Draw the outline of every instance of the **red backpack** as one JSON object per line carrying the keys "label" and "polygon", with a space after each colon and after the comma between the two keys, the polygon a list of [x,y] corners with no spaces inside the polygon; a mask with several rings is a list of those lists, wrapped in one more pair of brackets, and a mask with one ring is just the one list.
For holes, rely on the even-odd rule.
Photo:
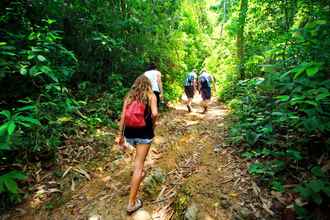
{"label": "red backpack", "polygon": [[125,126],[128,127],[139,128],[144,127],[146,126],[145,117],[145,104],[142,103],[142,102],[134,100],[130,103],[126,105],[125,114]]}

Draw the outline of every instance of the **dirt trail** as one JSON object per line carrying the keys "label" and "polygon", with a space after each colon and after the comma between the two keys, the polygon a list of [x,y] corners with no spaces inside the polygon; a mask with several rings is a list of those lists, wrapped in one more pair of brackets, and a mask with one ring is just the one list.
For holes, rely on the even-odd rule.
{"label": "dirt trail", "polygon": [[149,219],[141,216],[152,216],[152,219],[184,219],[184,214],[186,219],[261,219],[265,218],[269,219],[272,214],[266,194],[260,190],[247,174],[247,164],[236,156],[234,150],[223,146],[225,133],[224,118],[227,112],[224,106],[213,100],[208,113],[202,115],[198,104],[200,100],[194,100],[192,113],[188,113],[185,106],[181,104],[174,106],[172,110],[162,113],[156,133],[156,137],[146,162],[147,176],[142,184],[140,196],[143,200],[144,204],[143,210],[130,217],[126,216],[126,210],[133,159],[133,152],[124,154],[120,152],[115,148],[101,161],[96,162],[95,166],[87,171],[91,176],[90,180],[76,186],[73,192],[64,194],[63,204],[49,211],[43,209],[30,211],[22,216],[16,216],[12,219],[103,219],[107,220],[138,219]]}

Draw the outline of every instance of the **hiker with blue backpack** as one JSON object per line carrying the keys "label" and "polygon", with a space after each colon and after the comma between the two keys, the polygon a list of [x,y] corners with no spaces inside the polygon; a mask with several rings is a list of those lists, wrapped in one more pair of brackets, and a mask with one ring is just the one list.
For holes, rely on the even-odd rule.
{"label": "hiker with blue backpack", "polygon": [[193,70],[187,74],[184,84],[184,90],[187,97],[187,106],[188,112],[190,112],[192,111],[191,106],[192,100],[194,96],[197,84],[197,76],[195,68],[194,70]]}
{"label": "hiker with blue backpack", "polygon": [[211,97],[211,89],[213,81],[213,77],[204,69],[203,69],[199,77],[198,83],[199,85],[199,89],[202,99],[202,104],[201,102],[203,109],[202,114],[204,114],[206,113],[208,109],[208,105],[210,101]]}
{"label": "hiker with blue backpack", "polygon": [[135,81],[124,101],[121,117],[119,124],[119,133],[116,139],[117,144],[125,148],[129,144],[135,147],[136,149],[133,175],[131,181],[131,185],[129,199],[126,213],[131,214],[143,206],[142,201],[136,197],[141,183],[145,175],[144,168],[144,163],[154,136],[154,130],[156,123],[158,113],[157,102],[157,98],[152,89],[152,85],[149,79],[144,75],[140,75]]}

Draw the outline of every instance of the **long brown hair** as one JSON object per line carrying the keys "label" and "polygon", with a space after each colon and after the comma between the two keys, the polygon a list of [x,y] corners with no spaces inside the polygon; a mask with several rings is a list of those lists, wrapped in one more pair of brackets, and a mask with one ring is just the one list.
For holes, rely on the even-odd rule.
{"label": "long brown hair", "polygon": [[136,101],[140,101],[145,104],[148,105],[150,102],[150,98],[152,93],[153,93],[150,80],[144,75],[140,75],[135,81],[130,90],[126,98],[126,102],[129,103],[136,100]]}

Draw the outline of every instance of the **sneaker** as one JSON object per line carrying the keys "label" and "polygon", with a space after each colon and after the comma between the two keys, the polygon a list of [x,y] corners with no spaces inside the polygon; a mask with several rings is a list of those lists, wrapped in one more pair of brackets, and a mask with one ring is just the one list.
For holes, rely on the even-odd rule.
{"label": "sneaker", "polygon": [[191,108],[189,104],[188,106],[187,104],[188,112],[191,112]]}
{"label": "sneaker", "polygon": [[204,109],[202,113],[203,114],[205,114],[207,111],[207,107],[204,107]]}
{"label": "sneaker", "polygon": [[127,210],[128,215],[130,215],[142,207],[143,205],[142,201],[139,199],[137,199],[134,206],[128,205]]}

